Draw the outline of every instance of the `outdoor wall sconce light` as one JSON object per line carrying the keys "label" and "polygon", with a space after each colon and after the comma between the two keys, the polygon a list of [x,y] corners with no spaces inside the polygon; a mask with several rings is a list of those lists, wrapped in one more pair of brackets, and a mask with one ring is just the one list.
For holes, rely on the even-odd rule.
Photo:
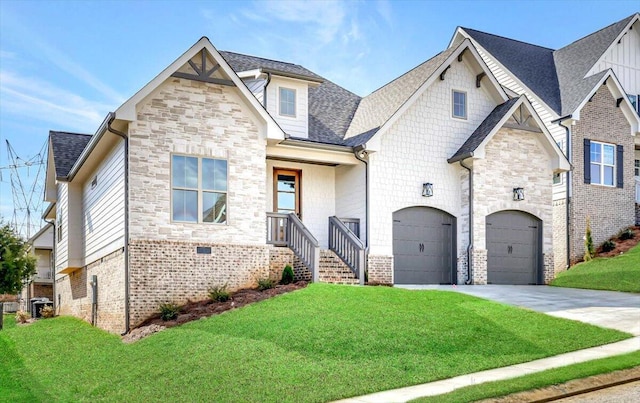
{"label": "outdoor wall sconce light", "polygon": [[524,192],[524,188],[518,187],[517,188],[513,188],[513,200],[516,201],[521,201],[525,199]]}
{"label": "outdoor wall sconce light", "polygon": [[423,197],[429,197],[433,196],[433,184],[431,183],[423,183],[422,194]]}

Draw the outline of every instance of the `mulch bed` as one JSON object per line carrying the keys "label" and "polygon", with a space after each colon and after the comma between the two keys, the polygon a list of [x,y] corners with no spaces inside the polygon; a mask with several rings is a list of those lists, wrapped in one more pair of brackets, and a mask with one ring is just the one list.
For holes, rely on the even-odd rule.
{"label": "mulch bed", "polygon": [[636,226],[631,228],[635,235],[634,238],[625,240],[614,239],[616,246],[612,251],[606,252],[602,252],[601,247],[597,249],[596,254],[599,257],[613,257],[626,252],[635,246],[640,242],[640,227]]}
{"label": "mulch bed", "polygon": [[129,334],[123,337],[123,341],[128,342],[133,342],[161,330],[215,315],[253,303],[261,301],[272,297],[307,287],[307,281],[299,281],[294,283],[286,285],[277,285],[273,288],[261,291],[256,289],[242,289],[232,293],[229,300],[225,302],[217,302],[209,299],[195,302],[189,302],[185,305],[181,307],[180,313],[175,320],[163,321],[160,317],[159,313],[152,316],[146,320]]}

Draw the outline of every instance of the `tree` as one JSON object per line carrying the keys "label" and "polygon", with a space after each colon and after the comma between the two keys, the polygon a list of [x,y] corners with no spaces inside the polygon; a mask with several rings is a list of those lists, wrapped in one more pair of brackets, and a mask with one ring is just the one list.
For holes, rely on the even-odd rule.
{"label": "tree", "polygon": [[[36,269],[36,257],[28,253],[28,245],[16,232],[10,225],[0,221],[0,294],[17,294],[23,287],[24,282],[28,281],[35,273]],[[0,330],[2,330],[3,324],[3,304],[0,300]]]}

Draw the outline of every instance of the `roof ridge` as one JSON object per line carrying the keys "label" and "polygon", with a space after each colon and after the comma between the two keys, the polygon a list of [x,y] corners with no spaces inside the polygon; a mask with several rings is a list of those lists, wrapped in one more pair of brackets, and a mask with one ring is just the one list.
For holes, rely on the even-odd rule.
{"label": "roof ridge", "polygon": [[602,28],[588,34],[558,49],[559,50],[565,49],[566,48],[578,42],[597,34],[606,29],[613,27],[613,26],[622,22],[626,20],[630,20],[631,19],[635,16],[640,14],[636,12],[630,16],[628,16],[620,20],[606,26]]}
{"label": "roof ridge", "polygon": [[233,54],[241,56],[250,57],[267,61],[271,61],[271,62],[287,64],[304,68],[306,69],[305,67],[299,64],[273,59],[257,56],[241,53],[230,51],[223,50],[219,51],[222,53],[226,53]]}
{"label": "roof ridge", "polygon": [[464,30],[474,31],[479,33],[488,35],[499,38],[508,40],[514,42],[525,44],[530,46],[534,46],[543,49],[553,51],[555,51],[555,49],[531,43],[516,39],[510,38],[503,36],[486,32],[471,28],[459,27]]}

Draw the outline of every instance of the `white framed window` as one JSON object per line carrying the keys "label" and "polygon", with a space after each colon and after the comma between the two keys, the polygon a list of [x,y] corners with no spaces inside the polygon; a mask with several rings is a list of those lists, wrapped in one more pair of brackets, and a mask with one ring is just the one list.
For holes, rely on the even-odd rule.
{"label": "white framed window", "polygon": [[608,186],[615,186],[616,163],[615,159],[616,153],[616,145],[592,141],[590,143],[590,162],[591,184],[596,184]]}
{"label": "white framed window", "polygon": [[467,95],[465,91],[452,90],[452,115],[454,118],[467,119]]}
{"label": "white framed window", "polygon": [[297,90],[283,87],[279,87],[279,115],[283,116],[292,117],[296,117],[296,91]]}
{"label": "white framed window", "polygon": [[227,160],[173,154],[171,162],[171,187],[172,221],[202,223],[212,223],[225,224],[227,216]]}
{"label": "white framed window", "polygon": [[635,161],[634,159],[634,176],[636,177],[640,177],[640,160],[636,159]]}
{"label": "white framed window", "polygon": [[[57,233],[56,236],[57,239],[56,240],[57,243],[61,242],[61,241],[63,237],[63,229],[62,220],[60,216],[57,221],[56,228]],[[62,213],[61,211],[60,214]]]}
{"label": "white framed window", "polygon": [[555,185],[564,183],[563,182],[563,175],[560,173],[554,173],[553,176],[553,184]]}

